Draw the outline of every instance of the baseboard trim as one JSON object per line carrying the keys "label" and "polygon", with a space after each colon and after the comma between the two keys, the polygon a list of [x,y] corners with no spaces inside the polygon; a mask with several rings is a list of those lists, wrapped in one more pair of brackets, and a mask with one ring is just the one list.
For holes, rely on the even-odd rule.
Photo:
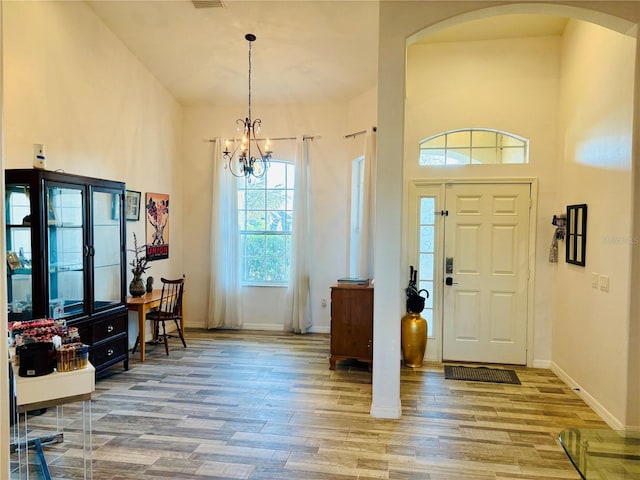
{"label": "baseboard trim", "polygon": [[284,331],[284,327],[283,324],[271,324],[257,323],[259,324],[251,323],[246,323],[246,322],[241,325],[240,330],[252,330],[275,331]]}
{"label": "baseboard trim", "polygon": [[[283,324],[265,324],[261,323],[257,324],[253,323],[245,323],[239,328],[242,330],[252,330],[275,331],[285,331]],[[312,326],[308,331],[308,333],[330,333],[330,326]]]}
{"label": "baseboard trim", "polygon": [[631,429],[631,427],[627,427],[590,394],[584,389],[566,372],[554,362],[551,362],[551,370],[570,388],[609,425],[613,430],[620,430]]}
{"label": "baseboard trim", "polygon": [[547,369],[551,369],[551,364],[553,363],[549,360],[534,360],[533,363],[533,368]]}
{"label": "baseboard trim", "polygon": [[370,411],[370,416],[377,418],[396,419],[401,418],[402,414],[401,402],[398,402],[397,406],[383,406],[372,404]]}

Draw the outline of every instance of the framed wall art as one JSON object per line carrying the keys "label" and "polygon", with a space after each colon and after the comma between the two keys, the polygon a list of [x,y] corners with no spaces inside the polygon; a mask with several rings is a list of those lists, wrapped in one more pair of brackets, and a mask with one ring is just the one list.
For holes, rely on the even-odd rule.
{"label": "framed wall art", "polygon": [[138,191],[126,190],[125,197],[125,217],[127,221],[139,221],[140,210],[141,192]]}
{"label": "framed wall art", "polygon": [[165,194],[153,193],[147,192],[145,201],[146,223],[146,241],[147,257],[150,261],[169,258],[169,195]]}
{"label": "framed wall art", "polygon": [[580,266],[585,266],[586,262],[586,245],[587,223],[587,204],[580,204],[578,205],[571,205],[567,206],[566,247],[566,262]]}

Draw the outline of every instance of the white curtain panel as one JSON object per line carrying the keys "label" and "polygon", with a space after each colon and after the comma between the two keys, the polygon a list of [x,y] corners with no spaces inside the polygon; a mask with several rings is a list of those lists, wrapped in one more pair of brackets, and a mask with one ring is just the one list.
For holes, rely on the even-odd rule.
{"label": "white curtain panel", "polygon": [[237,179],[226,167],[226,162],[222,156],[222,141],[219,137],[213,140],[214,149],[213,154],[211,233],[211,262],[210,269],[211,275],[208,306],[208,315],[207,328],[238,328],[242,325],[240,284],[240,257],[238,237],[237,202]]}
{"label": "white curtain panel", "polygon": [[377,147],[377,136],[375,126],[368,129],[365,142],[364,167],[364,177],[361,202],[362,209],[361,213],[360,236],[360,244],[357,250],[358,258],[357,264],[358,266],[357,277],[374,279],[373,263],[374,243],[373,236],[374,232],[375,190],[375,168],[377,156],[376,145]]}
{"label": "white curtain panel", "polygon": [[298,138],[296,153],[296,173],[294,193],[293,218],[290,275],[288,291],[288,303],[291,308],[290,317],[285,319],[285,330],[305,334],[312,325],[310,302],[310,284],[309,261],[311,236],[310,231],[310,192],[308,146],[310,139]]}

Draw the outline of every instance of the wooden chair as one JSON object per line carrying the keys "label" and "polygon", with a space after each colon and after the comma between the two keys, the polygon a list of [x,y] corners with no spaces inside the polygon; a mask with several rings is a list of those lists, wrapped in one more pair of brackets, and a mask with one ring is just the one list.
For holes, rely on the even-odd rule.
{"label": "wooden chair", "polygon": [[[157,310],[147,312],[146,319],[154,323],[153,333],[155,341],[158,342],[163,339],[167,356],[169,355],[168,338],[176,335],[166,334],[166,321],[174,321],[178,335],[181,340],[184,347],[187,348],[180,322],[182,318],[182,303],[185,279],[184,276],[180,279],[172,280],[161,278],[162,286],[162,290],[160,302]],[[138,335],[133,348],[134,353],[140,339]],[[160,324],[162,327],[162,332],[160,332]]]}

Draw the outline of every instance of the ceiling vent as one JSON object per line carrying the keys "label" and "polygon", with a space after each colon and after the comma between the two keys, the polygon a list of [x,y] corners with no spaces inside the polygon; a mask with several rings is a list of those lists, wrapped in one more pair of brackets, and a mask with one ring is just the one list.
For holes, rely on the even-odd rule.
{"label": "ceiling vent", "polygon": [[192,0],[192,2],[195,8],[220,8],[224,7],[222,0]]}

